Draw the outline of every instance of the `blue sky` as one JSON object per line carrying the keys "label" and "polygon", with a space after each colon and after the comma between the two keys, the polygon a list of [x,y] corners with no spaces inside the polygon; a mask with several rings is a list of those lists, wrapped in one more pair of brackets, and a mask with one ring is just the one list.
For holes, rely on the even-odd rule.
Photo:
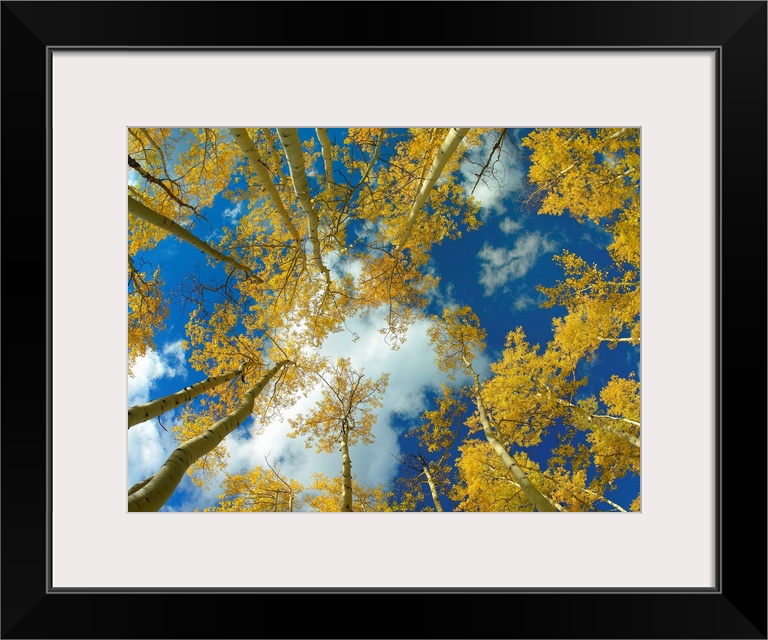
{"label": "blue sky", "polygon": [[[495,174],[498,180],[478,185],[473,195],[479,202],[482,227],[432,249],[430,269],[441,281],[426,311],[440,315],[445,305],[470,305],[487,333],[487,349],[476,362],[481,379],[489,375],[489,364],[500,357],[507,333],[521,325],[530,343],[544,345],[552,338],[551,318],[564,315],[563,308],[544,309],[537,285],[553,286],[563,271],[551,258],[566,248],[593,264],[608,265],[608,235],[592,223],[579,223],[569,216],[537,215],[536,209],[525,205],[527,161],[524,153],[509,145]],[[323,347],[323,354],[348,357],[372,379],[389,372],[389,383],[374,431],[376,438],[372,445],[352,447],[351,454],[356,479],[369,485],[390,484],[403,470],[396,458],[414,450],[414,441],[404,433],[418,423],[447,376],[438,370],[427,337],[428,319],[418,320],[410,327],[405,344],[397,351],[391,350],[378,330],[384,321],[384,309],[348,321],[350,328],[361,337],[355,342],[347,331],[329,336]],[[340,455],[317,454],[297,440],[286,438],[291,411],[258,433],[251,419],[228,437],[229,473],[243,473],[267,460],[278,465],[282,474],[309,485],[314,471],[333,477],[340,475]],[[133,378],[128,377],[128,402],[130,406],[172,393],[205,377],[189,365],[182,347],[187,309],[175,302],[164,330],[156,336],[157,349],[136,361]],[[128,432],[128,486],[153,474],[177,445],[170,430],[179,416],[172,412],[132,428]],[[143,258],[161,266],[168,291],[179,286],[190,269],[212,272],[194,249],[169,236]],[[612,374],[639,376],[640,348],[621,344],[615,349],[601,348],[598,359],[589,365],[589,386],[582,391],[585,395],[597,394]],[[221,225],[233,225],[248,210],[244,202],[236,205],[219,196],[205,215],[210,225],[195,226],[195,233],[211,242],[221,237]],[[186,477],[162,511],[189,511],[215,504],[219,488],[214,481],[208,490],[198,489]],[[627,476],[607,497],[626,508],[639,493],[640,478]],[[461,168],[462,184],[471,191],[477,167],[468,160],[483,161],[491,149],[490,143],[471,151]],[[319,396],[312,394],[295,405],[293,412],[307,412]],[[509,129],[513,139],[519,143],[529,130]],[[538,448],[544,457],[555,441],[550,437]],[[332,141],[343,139],[343,130],[328,130]],[[129,169],[129,182],[138,180],[137,174]],[[447,510],[454,506],[447,498],[441,497]],[[314,130],[301,130],[301,136],[314,135]]]}

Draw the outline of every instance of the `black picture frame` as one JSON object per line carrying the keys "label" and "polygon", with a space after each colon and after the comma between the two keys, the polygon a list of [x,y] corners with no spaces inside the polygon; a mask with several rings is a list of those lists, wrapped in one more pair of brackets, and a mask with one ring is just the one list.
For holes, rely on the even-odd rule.
{"label": "black picture frame", "polygon": [[[2,189],[4,336],[8,340],[3,369],[2,488],[2,638],[432,637],[462,638],[766,638],[766,421],[765,417],[766,205],[766,2],[573,2],[349,2],[2,2]],[[43,229],[50,229],[51,164],[48,155],[50,52],[56,48],[137,48],[252,47],[321,48],[634,48],[710,48],[718,53],[720,103],[717,278],[717,331],[718,531],[717,588],[698,592],[667,590],[501,592],[497,591],[299,590],[283,592],[95,590],[84,592],[50,590],[50,498],[51,303],[50,232],[43,247]]]}

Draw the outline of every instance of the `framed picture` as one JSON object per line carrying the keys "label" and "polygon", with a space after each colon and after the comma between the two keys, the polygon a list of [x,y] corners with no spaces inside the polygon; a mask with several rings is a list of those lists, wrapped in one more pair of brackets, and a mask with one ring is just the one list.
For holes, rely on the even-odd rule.
{"label": "framed picture", "polygon": [[[766,638],[765,517],[750,517],[765,507],[765,420],[752,406],[766,388],[752,363],[756,318],[765,318],[766,2],[526,2],[411,4],[377,3],[344,6],[330,3],[143,3],[3,2],[5,206],[7,332],[39,347],[44,359],[6,355],[6,415],[3,445],[2,637],[317,637]],[[125,280],[126,268],[125,151],[131,127],[299,127],[443,127],[452,134],[466,127],[639,129],[642,250],[642,507],[635,513],[365,513],[345,519],[334,514],[199,514],[188,504],[187,513],[136,514],[126,510],[125,497],[130,468],[124,426],[126,402]],[[358,615],[381,602],[373,633]],[[738,313],[746,344],[734,349],[735,321],[722,322]],[[740,266],[739,298],[722,284]],[[482,285],[497,286],[490,256]],[[45,362],[45,403],[39,379],[37,360]],[[750,220],[741,233],[733,231],[734,219]],[[152,609],[174,613],[147,617]]]}

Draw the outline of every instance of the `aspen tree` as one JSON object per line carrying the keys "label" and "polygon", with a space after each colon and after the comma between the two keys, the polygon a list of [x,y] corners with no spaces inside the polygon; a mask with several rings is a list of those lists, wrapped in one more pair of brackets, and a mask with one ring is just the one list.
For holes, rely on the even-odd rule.
{"label": "aspen tree", "polygon": [[468,306],[455,309],[445,309],[442,318],[433,317],[435,323],[429,331],[430,339],[436,353],[436,361],[439,368],[453,374],[459,371],[471,377],[469,388],[476,407],[478,419],[487,442],[498,456],[513,479],[521,488],[526,497],[538,511],[556,511],[555,507],[533,484],[499,439],[497,430],[492,424],[486,408],[479,376],[472,367],[472,362],[484,348],[485,333],[479,325],[477,317]]}
{"label": "aspen tree", "polygon": [[264,388],[279,370],[291,362],[285,360],[274,365],[252,386],[246,391],[242,404],[234,411],[214,424],[202,434],[185,442],[173,451],[161,468],[152,476],[128,489],[128,511],[158,511],[170,497],[182,479],[185,473],[192,463],[212,450],[250,415],[256,397]]}
{"label": "aspen tree", "polygon": [[305,416],[300,414],[289,422],[292,428],[289,437],[304,436],[307,448],[315,445],[318,452],[332,453],[337,447],[341,455],[340,512],[353,512],[352,469],[350,447],[358,443],[369,444],[373,442],[374,436],[372,432],[376,419],[373,409],[382,406],[382,397],[388,382],[389,374],[384,374],[376,380],[366,379],[363,370],[354,369],[349,359],[340,358],[334,363],[329,363],[315,374],[322,384],[321,399],[317,406]]}

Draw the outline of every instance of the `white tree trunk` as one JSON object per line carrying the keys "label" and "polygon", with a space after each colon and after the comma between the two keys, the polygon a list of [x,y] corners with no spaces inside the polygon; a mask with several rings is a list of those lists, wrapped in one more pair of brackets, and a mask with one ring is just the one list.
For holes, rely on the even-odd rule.
{"label": "white tree trunk", "polygon": [[627,512],[627,510],[615,503],[610,500],[604,496],[602,496],[588,489],[584,489],[585,492],[591,495],[596,496],[596,498],[607,503],[612,506],[617,510],[621,512]]}
{"label": "white tree trunk", "polygon": [[440,502],[438,492],[432,476],[427,465],[426,462],[423,466],[423,472],[428,483],[435,508],[436,512],[444,512],[444,511]]}
{"label": "white tree trunk", "polygon": [[321,145],[323,159],[326,178],[326,185],[329,189],[333,183],[332,160],[332,148],[330,140],[328,136],[326,128],[316,128],[316,132]]}
{"label": "white tree trunk", "polygon": [[151,209],[134,198],[128,195],[128,212],[176,236],[217,260],[228,263],[234,267],[243,271],[260,284],[264,281],[254,274],[251,269],[241,264],[231,257],[220,252],[212,247],[180,225],[169,218]]}
{"label": "white tree trunk", "polygon": [[263,128],[262,130],[270,146],[271,154],[277,159],[276,166],[282,180],[289,186],[290,178],[285,176],[283,169],[282,163],[280,160],[281,154],[278,153],[274,136],[269,128]]}
{"label": "white tree trunk", "polygon": [[352,482],[351,463],[348,444],[348,435],[345,427],[342,431],[341,451],[342,453],[342,487],[341,512],[352,512]]}
{"label": "white tree trunk", "polygon": [[214,449],[218,444],[247,418],[253,410],[255,399],[276,373],[291,361],[285,360],[276,364],[266,372],[262,378],[246,392],[243,402],[238,408],[223,419],[217,422],[202,434],[187,441],[174,450],[160,469],[138,489],[134,486],[129,490],[128,503],[128,511],[158,511],[172,495],[187,470],[194,462]]}
{"label": "white tree trunk", "polygon": [[293,224],[287,211],[284,206],[280,197],[267,169],[245,128],[230,128],[231,134],[256,173],[260,183],[265,190],[283,223],[293,239],[297,244],[301,243],[297,230]]}
{"label": "white tree trunk", "polygon": [[630,337],[616,338],[609,338],[598,336],[598,339],[604,342],[612,343],[627,342],[632,343],[634,339]]}
{"label": "white tree trunk", "polygon": [[196,383],[177,392],[144,404],[136,405],[128,409],[128,429],[136,425],[156,417],[191,400],[199,395],[224,383],[232,380],[242,373],[241,368],[222,375],[207,378],[200,382]]}
{"label": "white tree trunk", "polygon": [[312,246],[314,258],[317,266],[324,276],[327,286],[331,286],[330,272],[324,264],[322,259],[318,234],[319,217],[309,193],[306,177],[302,150],[297,129],[278,128],[277,131],[287,158],[295,194],[307,216],[308,226],[308,233]]}
{"label": "white tree trunk", "polygon": [[581,407],[561,398],[557,398],[557,402],[577,411],[586,417],[588,421],[597,427],[625,440],[636,447],[640,448],[640,439],[624,432],[603,421],[605,420],[623,422],[634,426],[641,427],[640,422],[624,418],[605,415],[591,414]]}
{"label": "white tree trunk", "polygon": [[491,446],[500,458],[514,480],[534,507],[541,512],[554,512],[558,511],[549,499],[540,493],[536,487],[531,483],[526,474],[517,464],[501,443],[496,437],[488,419],[482,399],[479,378],[470,365],[467,363],[474,380],[474,395],[485,437]]}
{"label": "white tree trunk", "polygon": [[626,128],[621,128],[615,133],[608,137],[607,139],[610,140],[617,138],[623,135],[628,129]]}
{"label": "white tree trunk", "polygon": [[397,250],[401,251],[408,241],[419,213],[426,201],[434,185],[440,176],[446,164],[458,147],[460,142],[467,133],[470,128],[452,128],[447,135],[441,148],[438,152],[414,202],[403,232],[397,244]]}

